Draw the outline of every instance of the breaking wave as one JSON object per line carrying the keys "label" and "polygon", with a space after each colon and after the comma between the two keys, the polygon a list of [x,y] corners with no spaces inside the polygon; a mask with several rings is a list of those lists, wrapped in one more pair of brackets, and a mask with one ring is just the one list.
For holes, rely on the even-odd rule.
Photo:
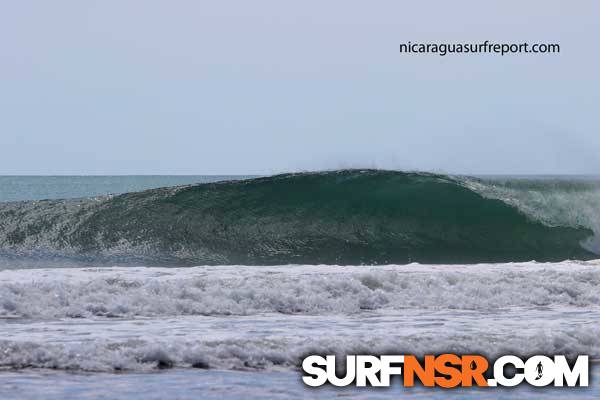
{"label": "breaking wave", "polygon": [[180,268],[144,268],[58,269],[36,270],[32,278],[31,270],[3,271],[0,280],[0,318],[27,318],[32,319],[110,317],[130,318],[199,315],[204,316],[255,315],[267,313],[326,315],[346,315],[375,310],[456,310],[491,311],[509,308],[554,306],[585,307],[600,306],[600,263],[594,262],[549,264],[552,268],[546,269],[546,263],[479,265],[475,268],[421,265],[368,267],[312,266],[282,267],[219,267],[218,272],[204,267]]}
{"label": "breaking wave", "polygon": [[0,258],[21,260],[26,256],[42,258],[143,262],[148,264],[209,265],[338,264],[359,265],[363,264],[452,263],[583,260],[596,258],[600,248],[593,234],[600,225],[600,185],[592,182],[572,182],[556,180],[490,180],[419,173],[372,170],[344,170],[327,172],[291,174],[262,178],[157,189],[109,197],[73,200],[54,200],[0,204]]}
{"label": "breaking wave", "polygon": [[[600,333],[598,327],[586,327],[581,329],[559,329],[550,332],[532,333],[514,336],[503,336],[488,332],[472,335],[441,333],[435,336],[399,335],[345,337],[341,335],[335,338],[300,337],[295,339],[291,337],[249,340],[218,340],[210,341],[177,339],[168,341],[154,340],[103,341],[43,344],[31,342],[0,340],[0,367],[13,369],[36,368],[46,368],[62,370],[98,372],[131,371],[149,371],[168,368],[190,368],[236,370],[292,370],[298,368],[302,357],[311,354],[335,354],[341,357],[347,354],[401,354],[408,353],[420,356],[427,354],[439,354],[450,351],[460,354],[482,354],[492,358],[507,354],[523,355],[544,354],[563,354],[570,358],[582,354],[589,354],[592,358],[600,356],[600,346],[596,339]],[[490,348],[490,342],[497,343],[497,347]]]}
{"label": "breaking wave", "polygon": [[493,358],[503,354],[529,355],[534,354],[588,354],[595,360],[600,358],[599,328],[596,323],[600,309],[600,265],[598,261],[585,262],[500,264],[470,266],[431,265],[385,266],[346,266],[228,267],[158,268],[124,267],[85,269],[3,270],[0,274],[0,315],[5,327],[0,345],[0,369],[44,368],[75,371],[148,371],[167,368],[191,368],[237,370],[294,370],[306,354],[434,354],[447,352],[484,354]]}

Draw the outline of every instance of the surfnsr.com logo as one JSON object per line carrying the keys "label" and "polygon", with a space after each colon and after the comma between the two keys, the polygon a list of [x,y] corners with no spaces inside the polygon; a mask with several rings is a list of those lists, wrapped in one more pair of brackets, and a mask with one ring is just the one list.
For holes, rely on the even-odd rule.
{"label": "surfnsr.com logo", "polygon": [[[511,387],[525,382],[533,386],[588,386],[589,378],[589,363],[588,356],[580,354],[571,366],[564,355],[557,355],[551,357],[540,355],[533,356],[525,360],[513,355],[506,355],[496,359],[490,371],[490,364],[486,358],[480,355],[468,355],[442,354],[437,356],[427,355],[420,360],[415,355],[346,355],[344,375],[336,373],[336,356],[332,355],[323,356],[311,355],[303,359],[302,368],[306,374],[302,378],[307,386],[317,387],[327,383],[335,386],[382,387],[390,386],[390,381],[393,376],[400,376],[404,387],[413,387],[417,381],[426,387],[452,388],[457,387],[494,387],[498,386]],[[486,379],[485,374],[492,377]]]}

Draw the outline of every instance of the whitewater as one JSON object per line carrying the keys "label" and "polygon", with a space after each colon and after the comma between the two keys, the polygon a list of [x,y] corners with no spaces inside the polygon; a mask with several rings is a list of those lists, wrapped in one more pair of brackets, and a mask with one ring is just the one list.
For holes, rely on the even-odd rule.
{"label": "whitewater", "polygon": [[[100,374],[102,381],[126,381],[122,373],[127,372],[133,385],[148,373],[182,381],[177,398],[194,398],[189,389],[213,373],[249,386],[249,398],[271,397],[282,382],[292,397],[305,392],[299,381],[299,362],[304,354],[377,354],[476,353],[494,357],[503,354],[543,354],[590,355],[594,363],[600,359],[600,291],[600,261],[578,262],[463,265],[309,266],[212,266],[185,268],[145,268],[141,267],[30,269],[0,271],[0,367],[11,372],[0,373],[0,381],[12,386],[34,381],[64,380],[93,393],[89,377]],[[331,396],[331,388],[304,393],[309,397]],[[350,397],[369,397],[365,391],[347,391]],[[265,381],[260,388],[250,382],[258,376]],[[418,389],[394,395],[417,395]],[[589,395],[591,388],[579,392]]]}
{"label": "whitewater", "polygon": [[80,184],[54,190],[55,197],[85,193],[88,197],[44,200],[37,194],[22,199],[10,194],[0,206],[0,398],[5,399],[162,399],[167,389],[173,399],[329,398],[339,396],[351,398],[539,398],[539,391],[523,385],[515,389],[435,390],[394,386],[387,390],[340,389],[329,387],[308,390],[301,382],[300,359],[309,354],[396,354],[477,353],[493,358],[505,354],[589,355],[592,361],[590,388],[544,390],[544,397],[594,398],[600,396],[596,383],[600,377],[600,261],[597,252],[599,181],[586,178],[477,178],[388,171],[349,170],[216,182],[173,181],[180,186],[161,188],[165,177],[152,182],[130,181],[137,193],[121,185],[112,195]]}

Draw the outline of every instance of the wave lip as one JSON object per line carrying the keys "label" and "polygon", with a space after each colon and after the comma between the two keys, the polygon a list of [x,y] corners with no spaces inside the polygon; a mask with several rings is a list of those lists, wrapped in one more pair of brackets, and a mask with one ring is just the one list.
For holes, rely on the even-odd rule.
{"label": "wave lip", "polygon": [[480,188],[464,179],[435,174],[372,170],[344,170],[327,172],[290,174],[254,179],[150,190],[111,197],[93,199],[15,203],[0,205],[0,253],[25,255],[48,254],[58,257],[73,257],[155,263],[167,262],[189,265],[364,264],[449,263],[583,260],[595,258],[595,254],[581,245],[593,236],[592,229],[580,225],[552,224],[509,201],[482,194]]}

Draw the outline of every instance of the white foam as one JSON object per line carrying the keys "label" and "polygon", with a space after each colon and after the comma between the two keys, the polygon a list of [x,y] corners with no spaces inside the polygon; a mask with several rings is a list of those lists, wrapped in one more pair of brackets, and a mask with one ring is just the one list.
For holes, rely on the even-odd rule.
{"label": "white foam", "polygon": [[600,359],[600,297],[600,261],[582,262],[473,265],[469,266],[423,265],[368,267],[323,266],[152,268],[138,268],[6,270],[0,272],[0,313],[5,319],[0,325],[0,367],[19,368],[31,367],[91,371],[144,371],[161,367],[288,370],[297,368],[299,358],[310,353],[409,353],[418,355],[444,352],[498,354],[587,354]]}
{"label": "white foam", "polygon": [[164,367],[251,370],[288,370],[297,368],[303,356],[309,354],[423,354],[448,352],[485,354],[492,357],[502,354],[565,354],[569,356],[585,353],[597,358],[600,354],[599,327],[588,323],[581,324],[565,315],[560,316],[561,322],[545,321],[542,315],[529,314],[522,321],[517,313],[489,317],[479,314],[464,316],[435,313],[426,317],[402,316],[398,313],[361,318],[332,318],[265,315],[257,318],[223,318],[185,317],[172,320],[132,321],[113,321],[99,325],[86,320],[75,328],[60,324],[50,325],[39,323],[20,328],[20,337],[0,341],[0,366],[15,368],[46,368],[91,371],[144,371]]}
{"label": "white foam", "polygon": [[0,317],[50,318],[106,316],[116,317],[198,315],[248,315],[268,312],[324,314],[352,314],[363,310],[402,309],[441,310],[445,309],[496,310],[511,307],[529,307],[563,305],[585,307],[600,305],[600,261],[545,264],[532,263],[459,266],[440,265],[434,266],[419,265],[374,267],[312,266],[251,267],[243,266],[179,268],[139,268],[6,270],[0,272]]}
{"label": "white foam", "polygon": [[570,181],[551,180],[547,182],[531,180],[485,180],[469,178],[463,178],[459,181],[468,188],[487,198],[498,199],[520,210],[528,216],[551,226],[564,226],[589,228],[594,232],[594,236],[587,239],[582,244],[586,249],[600,255],[600,191],[597,181],[587,181],[583,180],[574,182]]}

